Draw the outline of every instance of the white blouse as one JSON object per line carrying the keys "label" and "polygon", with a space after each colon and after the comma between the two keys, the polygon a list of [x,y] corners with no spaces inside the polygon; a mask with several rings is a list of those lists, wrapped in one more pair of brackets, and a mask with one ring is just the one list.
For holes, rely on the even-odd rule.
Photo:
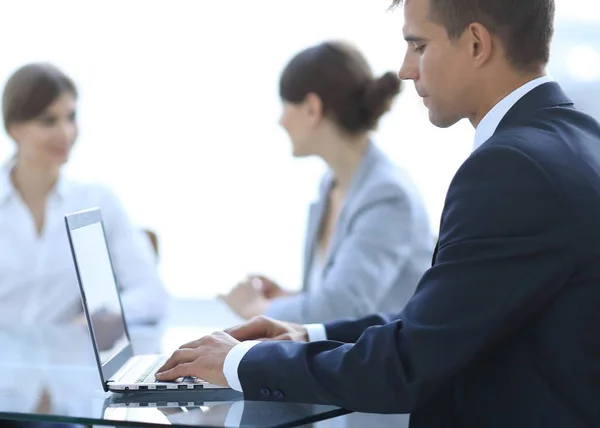
{"label": "white blouse", "polygon": [[141,230],[133,225],[116,196],[105,187],[98,184],[76,182],[62,176],[48,198],[42,235],[38,235],[33,217],[9,178],[13,163],[9,163],[0,168],[0,325],[68,322],[81,313],[81,304],[76,274],[65,229],[64,214],[93,207],[101,209],[109,247],[117,281],[122,291],[121,297],[128,322],[155,322],[166,312],[167,294],[158,273],[155,256],[149,240]]}

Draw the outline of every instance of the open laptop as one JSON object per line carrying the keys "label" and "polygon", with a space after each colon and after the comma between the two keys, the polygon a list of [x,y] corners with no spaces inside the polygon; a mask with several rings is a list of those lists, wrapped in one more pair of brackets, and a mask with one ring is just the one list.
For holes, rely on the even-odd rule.
{"label": "open laptop", "polygon": [[133,355],[130,339],[103,225],[100,208],[93,208],[65,215],[66,227],[78,280],[83,308],[88,324],[99,372],[104,390],[117,392],[166,391],[209,389],[222,389],[222,387],[208,383],[196,378],[180,378],[173,382],[156,382],[154,375],[157,369],[166,361],[167,357],[162,355]]}

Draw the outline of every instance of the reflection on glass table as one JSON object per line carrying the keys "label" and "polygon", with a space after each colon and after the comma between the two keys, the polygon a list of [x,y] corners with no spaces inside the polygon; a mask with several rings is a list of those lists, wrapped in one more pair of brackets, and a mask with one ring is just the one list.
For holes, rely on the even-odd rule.
{"label": "reflection on glass table", "polygon": [[243,401],[240,393],[230,390],[224,391],[205,391],[193,399],[187,393],[157,394],[132,400],[131,397],[120,397],[116,394],[106,400],[104,404],[104,419],[133,422],[145,421],[155,424],[231,427],[298,426],[299,421],[303,425],[346,413],[334,407],[295,403],[278,403],[274,406],[271,402]]}
{"label": "reflection on glass table", "polygon": [[[65,422],[93,425],[175,425],[250,427],[297,426],[342,415],[348,412],[335,407],[303,404],[243,401],[241,394],[229,389],[218,391],[173,391],[159,393],[111,394],[103,391],[87,327],[82,325],[65,325],[34,328],[0,328],[0,369],[3,374],[0,378],[0,419]],[[171,353],[173,343],[181,343],[211,332],[215,328],[162,328],[136,326],[130,332],[133,348],[136,353]],[[115,346],[119,338],[113,338],[106,342]]]}

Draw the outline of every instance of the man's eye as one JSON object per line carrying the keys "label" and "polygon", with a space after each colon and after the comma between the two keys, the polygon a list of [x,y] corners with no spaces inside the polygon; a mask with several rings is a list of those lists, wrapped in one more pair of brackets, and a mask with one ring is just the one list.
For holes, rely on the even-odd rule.
{"label": "man's eye", "polygon": [[414,50],[419,53],[423,53],[425,49],[425,45],[416,45],[415,47],[414,45]]}

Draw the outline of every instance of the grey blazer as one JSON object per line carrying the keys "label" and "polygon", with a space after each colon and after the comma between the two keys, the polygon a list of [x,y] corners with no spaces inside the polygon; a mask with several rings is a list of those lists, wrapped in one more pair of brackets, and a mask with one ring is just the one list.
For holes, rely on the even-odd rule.
{"label": "grey blazer", "polygon": [[320,323],[347,317],[359,317],[370,313],[400,311],[412,295],[423,273],[430,267],[434,243],[426,211],[421,197],[411,180],[380,151],[375,145],[371,144],[359,166],[340,212],[329,246],[321,274],[321,284],[313,288],[309,283],[312,264],[316,251],[317,236],[324,214],[333,177],[330,173],[325,174],[320,187],[320,196],[317,202],[311,205],[305,246],[303,291],[299,294],[274,300],[265,314],[277,319],[299,323]]}

